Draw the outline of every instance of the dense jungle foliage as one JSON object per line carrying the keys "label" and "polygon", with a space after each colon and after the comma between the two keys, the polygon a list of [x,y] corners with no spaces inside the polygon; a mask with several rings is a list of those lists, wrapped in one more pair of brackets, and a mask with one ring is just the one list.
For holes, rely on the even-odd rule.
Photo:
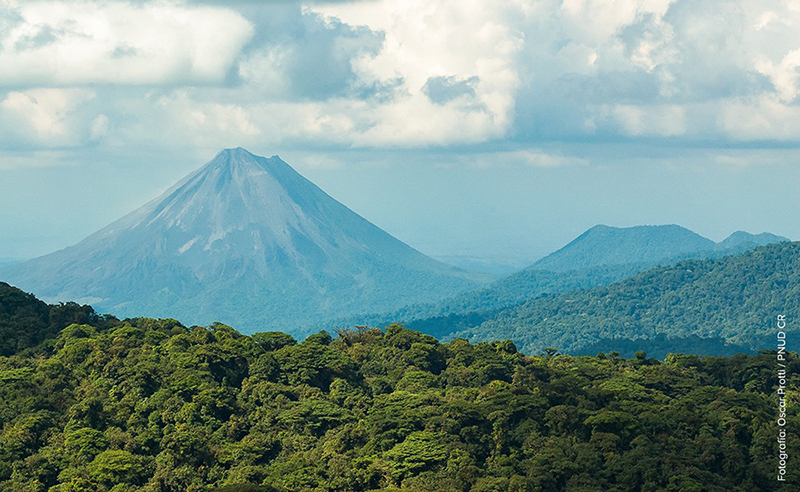
{"label": "dense jungle foliage", "polygon": [[[572,353],[572,355],[593,355],[602,352],[614,351],[619,353],[621,357],[628,358],[635,357],[635,353],[645,348],[649,356],[661,360],[671,353],[715,355],[720,356],[732,356],[738,354],[757,352],[748,347],[727,343],[723,337],[707,336],[702,337],[695,335],[683,337],[669,337],[659,332],[656,336],[644,339],[631,339],[619,338],[601,339]],[[769,346],[775,345],[776,341],[773,336],[769,341]]]}
{"label": "dense jungle foliage", "polygon": [[[323,331],[299,343],[285,333],[271,332],[245,336],[222,324],[187,328],[175,320],[131,319],[123,321],[95,315],[88,306],[48,306],[2,283],[0,300],[14,300],[0,310],[4,333],[18,333],[13,352],[0,357],[0,491],[104,492],[149,491],[363,491],[380,489],[418,491],[744,491],[777,489],[775,354],[726,358],[671,355],[662,363],[641,352],[633,359],[622,359],[616,354],[574,357],[549,351],[526,357],[510,341],[471,344],[461,338],[446,344],[400,326],[342,331],[335,339]],[[797,413],[800,362],[793,353],[789,366],[789,456],[800,456],[800,418]],[[65,311],[84,319],[53,333]],[[800,487],[800,473],[789,473],[790,485]],[[18,336],[28,326],[28,337]]]}
{"label": "dense jungle foliage", "polygon": [[[632,339],[683,338],[681,345],[686,346],[691,337],[716,338],[754,351],[774,346],[774,318],[781,313],[789,319],[800,320],[800,242],[783,242],[762,247],[740,255],[716,259],[686,260],[673,265],[656,268],[609,286],[580,291],[544,295],[520,305],[501,311],[473,326],[456,331],[443,338],[461,337],[473,341],[508,338],[513,340],[522,351],[531,352],[547,345],[568,353],[579,353],[603,340],[622,339],[620,344],[609,343],[604,350],[617,350],[617,346],[629,346]],[[715,354],[724,354],[731,348],[720,345]],[[690,346],[702,351],[708,344],[698,343]],[[790,327],[795,338],[800,338],[800,329]],[[648,340],[634,342],[647,346]]]}

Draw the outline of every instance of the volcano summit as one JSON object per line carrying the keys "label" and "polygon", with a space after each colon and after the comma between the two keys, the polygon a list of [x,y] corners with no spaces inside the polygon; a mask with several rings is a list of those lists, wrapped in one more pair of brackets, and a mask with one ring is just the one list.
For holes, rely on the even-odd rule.
{"label": "volcano summit", "polygon": [[69,248],[0,270],[0,278],[51,301],[78,300],[92,304],[98,310],[120,316],[169,316],[200,325],[219,320],[247,333],[272,329],[302,332],[327,319],[393,309],[411,303],[428,301],[475,287],[484,279],[433,260],[386,233],[323,192],[278,157],[264,158],[238,148],[224,150],[200,169],[184,178],[161,196]]}

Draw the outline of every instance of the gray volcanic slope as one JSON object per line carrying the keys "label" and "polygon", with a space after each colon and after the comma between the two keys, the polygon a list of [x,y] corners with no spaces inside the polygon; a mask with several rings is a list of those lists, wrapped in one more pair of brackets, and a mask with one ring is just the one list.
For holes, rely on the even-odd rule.
{"label": "gray volcanic slope", "polygon": [[182,180],[163,195],[71,247],[21,264],[8,266],[0,270],[0,278],[49,301],[72,300],[91,303],[99,310],[121,316],[168,316],[199,325],[221,320],[245,332],[279,329],[300,334],[313,330],[314,324],[330,318],[397,308],[409,303],[430,301],[478,286],[484,278],[435,261],[399,241],[339,203],[296,172],[278,157],[263,158],[239,148],[224,150],[203,167]]}
{"label": "gray volcanic slope", "polygon": [[637,263],[649,263],[714,250],[716,243],[678,225],[650,226],[641,226],[622,228],[599,225],[590,229],[564,247],[533,264],[530,268],[540,270],[563,271],[604,266]]}
{"label": "gray volcanic slope", "polygon": [[677,225],[639,226],[623,228],[600,225],[591,228],[562,248],[531,265],[525,270],[546,270],[560,272],[590,268],[640,264],[643,270],[650,266],[672,263],[682,259],[718,257],[733,254],[738,254],[760,246],[778,242],[789,241],[787,238],[768,233],[752,234],[742,231],[737,231],[721,242],[717,243],[683,227]]}

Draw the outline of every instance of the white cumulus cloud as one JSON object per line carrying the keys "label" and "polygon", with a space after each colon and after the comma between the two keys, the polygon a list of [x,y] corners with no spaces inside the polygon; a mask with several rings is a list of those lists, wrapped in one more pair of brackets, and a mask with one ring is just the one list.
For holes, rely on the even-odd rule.
{"label": "white cumulus cloud", "polygon": [[[458,146],[510,141],[537,149],[545,142],[675,139],[726,145],[731,142],[800,141],[795,125],[800,82],[800,8],[780,0],[380,0],[312,3],[291,2],[87,1],[44,1],[6,3],[0,10],[0,106],[0,121],[8,130],[1,140],[10,146],[98,145],[203,146],[262,144],[277,147],[327,146],[340,148]],[[518,155],[522,161],[545,166],[548,159]],[[93,97],[78,97],[76,90],[90,90]]]}
{"label": "white cumulus cloud", "polygon": [[12,12],[18,20],[2,39],[0,66],[7,67],[0,72],[0,86],[18,86],[25,85],[58,86],[105,83],[112,84],[199,84],[224,80],[238,54],[253,34],[253,27],[242,15],[231,10],[213,7],[197,7],[159,2],[137,5],[124,2],[62,2],[23,2]]}
{"label": "white cumulus cloud", "polygon": [[39,147],[44,148],[81,146],[85,141],[91,129],[82,105],[95,99],[95,92],[85,89],[63,89],[43,88],[23,91],[11,91],[0,103],[0,143],[6,147]]}

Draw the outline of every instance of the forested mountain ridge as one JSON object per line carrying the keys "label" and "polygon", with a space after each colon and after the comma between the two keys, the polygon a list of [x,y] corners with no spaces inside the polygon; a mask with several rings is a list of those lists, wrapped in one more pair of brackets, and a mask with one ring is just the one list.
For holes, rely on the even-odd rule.
{"label": "forested mountain ridge", "polygon": [[[522,355],[510,341],[473,344],[461,339],[442,344],[431,337],[397,326],[340,332],[335,339],[323,332],[298,343],[289,335],[273,332],[244,336],[224,325],[188,328],[174,320],[102,318],[100,326],[73,323],[48,340],[0,360],[0,491],[47,490],[51,492],[260,491],[519,491],[550,490],[614,491],[647,490],[724,492],[780,489],[776,479],[774,354],[728,358],[673,355],[663,363],[639,354],[631,361],[610,356]],[[800,363],[793,352],[788,359],[789,388],[799,387]],[[788,406],[787,433],[800,435],[797,405]],[[800,456],[800,443],[789,439],[789,456]],[[800,487],[800,475],[789,473],[787,487]]]}
{"label": "forested mountain ridge", "polygon": [[47,300],[72,300],[91,304],[100,311],[122,316],[177,316],[189,323],[228,322],[250,332],[268,329],[282,329],[301,333],[325,319],[398,308],[407,304],[438,299],[480,286],[489,276],[467,272],[434,260],[406,245],[344,206],[295,171],[278,157],[264,158],[240,148],[227,149],[154,200],[71,247],[37,259],[0,268],[0,279],[20,286]]}
{"label": "forested mountain ridge", "polygon": [[102,327],[106,318],[97,315],[90,306],[82,306],[72,302],[49,305],[32,295],[15,288],[4,282],[0,282],[0,356],[8,356],[36,346],[45,340],[55,338],[62,329],[71,324],[78,323],[89,323]]}
{"label": "forested mountain ridge", "polygon": [[465,324],[473,326],[476,320],[490,319],[504,309],[518,305],[543,294],[569,291],[607,285],[633,276],[641,271],[649,269],[652,265],[634,264],[626,264],[557,272],[544,270],[528,269],[518,272],[479,289],[454,296],[435,303],[407,306],[388,315],[384,314],[371,317],[352,319],[361,324],[384,324],[392,322],[402,322],[409,327],[439,338],[444,337],[456,331]]}
{"label": "forested mountain ridge", "polygon": [[720,337],[726,341],[756,350],[771,346],[775,316],[782,313],[791,319],[800,319],[800,242],[782,242],[761,247],[743,254],[715,259],[689,260],[653,269],[610,286],[583,291],[545,295],[509,309],[501,311],[479,325],[453,333],[450,337],[462,337],[475,341],[499,338],[510,338],[526,351],[536,351],[546,346],[568,352],[577,351],[601,339],[621,338],[625,339],[648,338],[661,334],[667,337]]}
{"label": "forested mountain ridge", "polygon": [[691,258],[717,258],[741,253],[763,245],[788,241],[785,237],[765,233],[754,235],[740,230],[718,243],[677,225],[641,226],[622,228],[599,225],[590,229],[563,247],[523,270],[475,290],[450,297],[437,302],[407,306],[391,313],[347,319],[350,324],[383,324],[402,321],[407,327],[441,338],[478,325],[497,316],[499,311],[524,303],[542,295],[604,286],[618,282],[658,266],[672,264]]}

